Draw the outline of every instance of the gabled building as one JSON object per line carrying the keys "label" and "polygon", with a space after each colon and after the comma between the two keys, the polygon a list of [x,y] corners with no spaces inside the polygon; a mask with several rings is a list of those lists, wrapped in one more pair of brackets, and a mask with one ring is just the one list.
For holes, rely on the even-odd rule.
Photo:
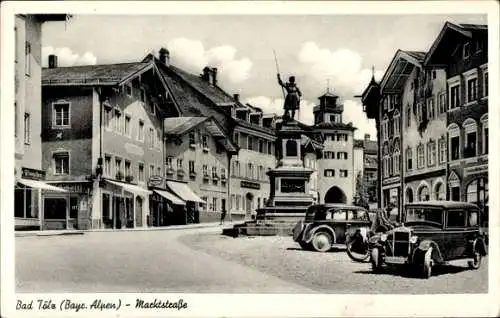
{"label": "gabled building", "polygon": [[448,147],[447,170],[447,178],[448,198],[452,200],[472,202],[487,210],[488,202],[488,156],[489,148],[488,135],[488,29],[487,25],[457,24],[447,22],[432,45],[425,59],[425,65],[429,67],[440,67],[445,70],[447,85],[447,112],[446,116],[447,134],[446,142]]}
{"label": "gabled building", "polygon": [[365,134],[363,139],[354,141],[354,163],[356,179],[360,173],[361,174],[365,196],[368,206],[373,209],[377,207],[378,198],[377,183],[377,177],[378,163],[377,158],[378,152],[377,141],[371,140],[369,134]]}
{"label": "gabled building", "polygon": [[149,199],[151,192],[148,187],[152,185],[163,187],[164,163],[163,122],[167,110],[171,115],[177,112],[167,87],[154,63],[143,62],[65,67],[57,67],[57,57],[52,55],[49,59],[49,68],[43,70],[42,137],[42,165],[51,183],[69,191],[63,194],[49,192],[44,195],[42,224],[43,229],[87,228],[117,228],[146,226],[150,218]]}
{"label": "gabled building", "polygon": [[14,189],[14,205],[15,229],[40,229],[43,209],[42,193],[47,190],[64,192],[66,190],[49,185],[45,181],[46,172],[42,167],[42,154],[41,125],[42,118],[41,105],[42,54],[41,50],[42,24],[49,22],[65,21],[70,17],[65,14],[36,14],[32,15],[18,14],[15,18],[14,36],[15,36],[15,91],[14,112],[15,120],[14,124],[15,130],[15,169],[16,183]]}
{"label": "gabled building", "polygon": [[160,208],[157,215],[153,215],[153,225],[159,225],[182,224],[186,216],[186,223],[193,223],[213,221],[218,221],[223,211],[227,212],[229,199],[229,180],[228,169],[231,156],[237,153],[237,149],[232,143],[222,128],[212,117],[176,117],[164,119],[165,133],[165,155],[166,159],[165,174],[167,188],[175,192],[176,188],[183,187],[187,189],[179,193],[179,199],[185,202],[188,207],[197,203],[201,203],[200,209],[192,208],[187,209],[190,213],[186,215],[177,213],[178,209],[174,209],[170,212]]}
{"label": "gabled building", "polygon": [[143,61],[154,61],[172,94],[172,100],[178,105],[181,117],[210,117],[218,123],[225,134],[231,138],[231,142],[239,149],[238,154],[231,154],[230,163],[227,169],[229,196],[227,204],[232,219],[244,217],[248,219],[255,215],[255,209],[264,206],[270,192],[269,179],[265,172],[270,168],[275,167],[276,161],[274,144],[276,139],[273,124],[275,120],[273,116],[265,116],[259,108],[242,103],[237,94],[230,95],[219,86],[216,68],[205,67],[200,75],[191,74],[171,64],[168,50],[160,49],[158,58],[150,53]]}

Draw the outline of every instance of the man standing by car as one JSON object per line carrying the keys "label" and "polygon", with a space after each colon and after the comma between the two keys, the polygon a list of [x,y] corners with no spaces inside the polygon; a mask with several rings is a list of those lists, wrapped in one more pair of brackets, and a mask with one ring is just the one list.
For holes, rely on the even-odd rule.
{"label": "man standing by car", "polygon": [[381,209],[377,210],[374,222],[372,224],[371,232],[376,233],[381,232],[385,232],[389,230],[394,228],[394,226],[390,220],[389,218],[391,212],[394,208],[395,206],[391,201],[386,208],[385,210]]}

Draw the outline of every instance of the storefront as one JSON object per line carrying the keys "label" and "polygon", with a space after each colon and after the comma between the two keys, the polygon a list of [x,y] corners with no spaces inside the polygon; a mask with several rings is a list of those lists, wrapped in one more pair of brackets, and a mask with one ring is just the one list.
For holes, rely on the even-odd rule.
{"label": "storefront", "polygon": [[197,194],[192,191],[186,183],[171,181],[166,181],[166,185],[168,190],[184,201],[185,201],[185,205],[183,207],[184,211],[182,212],[180,218],[184,217],[184,221],[183,224],[199,223],[199,212],[200,204],[205,204],[206,202],[200,198]]}
{"label": "storefront", "polygon": [[92,181],[48,181],[52,185],[65,190],[65,193],[50,191],[46,191],[43,196],[43,208],[42,229],[47,230],[76,229],[83,230],[91,228],[91,211]]}
{"label": "storefront", "polygon": [[153,192],[150,196],[150,219],[151,217],[150,225],[157,227],[160,226],[165,226],[181,224],[185,224],[186,220],[185,221],[184,207],[187,203],[175,195],[163,189],[153,189]]}
{"label": "storefront", "polygon": [[105,179],[101,189],[101,228],[117,229],[141,227],[147,226],[146,222],[147,216],[147,211],[149,211],[149,197],[151,191],[137,185],[126,183]]}
{"label": "storefront", "polygon": [[60,193],[68,192],[61,188],[50,185],[43,181],[46,172],[38,170],[23,167],[21,177],[16,177],[16,183],[14,189],[14,205],[15,227],[16,230],[38,230],[42,229],[43,209],[43,203],[42,199],[43,191],[48,191]]}

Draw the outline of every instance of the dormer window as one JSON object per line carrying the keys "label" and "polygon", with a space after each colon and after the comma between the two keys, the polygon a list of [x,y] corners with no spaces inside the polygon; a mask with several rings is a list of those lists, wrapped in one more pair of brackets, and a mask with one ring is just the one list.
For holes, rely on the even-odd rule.
{"label": "dormer window", "polygon": [[467,42],[463,45],[463,59],[468,59],[470,55],[470,44],[471,43]]}

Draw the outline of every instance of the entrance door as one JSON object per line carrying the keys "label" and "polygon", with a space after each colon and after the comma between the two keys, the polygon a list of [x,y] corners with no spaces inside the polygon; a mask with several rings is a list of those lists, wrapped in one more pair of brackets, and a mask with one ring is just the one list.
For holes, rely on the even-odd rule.
{"label": "entrance door", "polygon": [[113,228],[113,218],[111,213],[111,209],[110,194],[106,193],[102,193],[102,217],[103,227],[106,228]]}
{"label": "entrance door", "polygon": [[139,196],[137,196],[136,199],[136,212],[135,217],[136,227],[141,227],[143,226],[142,221],[143,205],[142,198]]}
{"label": "entrance door", "polygon": [[113,199],[113,228],[119,229],[122,227],[121,208],[121,202],[122,198],[117,196],[114,196]]}
{"label": "entrance door", "polygon": [[253,194],[249,193],[247,193],[246,196],[246,202],[245,206],[246,210],[246,217],[247,219],[251,219],[252,212],[252,208]]}

